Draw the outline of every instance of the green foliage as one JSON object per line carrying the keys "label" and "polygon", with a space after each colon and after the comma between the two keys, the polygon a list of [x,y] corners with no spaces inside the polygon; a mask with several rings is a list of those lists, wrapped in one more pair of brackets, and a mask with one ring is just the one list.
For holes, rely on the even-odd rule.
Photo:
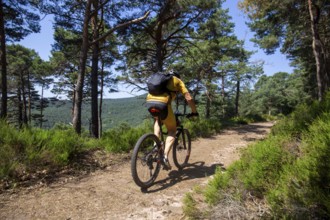
{"label": "green foliage", "polygon": [[273,127],[272,132],[273,135],[280,135],[289,134],[293,136],[300,136],[300,135],[303,131],[307,130],[309,125],[321,114],[324,112],[328,112],[330,108],[330,93],[329,93],[324,101],[320,103],[316,101],[309,105],[305,104],[298,106],[296,110],[290,115],[282,120]]}
{"label": "green foliage", "polygon": [[38,33],[40,30],[40,25],[39,23],[40,19],[40,15],[36,11],[36,9],[41,2],[37,1],[27,1],[9,0],[11,1],[4,0],[2,4],[3,10],[5,13],[2,15],[4,20],[4,25],[6,36],[6,38],[9,42],[22,40],[23,38],[31,33]]}
{"label": "green foliage", "polygon": [[1,167],[0,172],[0,179],[10,175],[14,177],[19,174],[17,168],[20,167],[26,167],[23,169],[33,169],[36,167],[48,166],[53,167],[62,166],[68,164],[74,154],[90,147],[90,142],[84,140],[84,138],[77,135],[72,128],[63,130],[57,129],[45,130],[34,128],[25,128],[21,130],[17,130],[17,128],[11,126],[2,121],[0,124],[0,142],[2,146],[0,152],[1,159],[0,162]]}
{"label": "green foliage", "polygon": [[271,188],[272,188],[272,184],[278,180],[282,171],[282,166],[285,164],[291,163],[292,159],[289,153],[282,148],[289,141],[287,137],[277,136],[271,136],[266,140],[258,143],[246,149],[243,153],[241,159],[241,180],[246,188],[250,191],[254,192],[258,196]]}
{"label": "green foliage", "polygon": [[13,140],[13,137],[17,135],[16,131],[12,129],[8,129],[8,125],[2,120],[0,122],[0,146],[1,144],[0,151],[0,178],[9,174],[10,170],[12,170],[13,169],[15,165],[15,161],[12,159],[15,158],[16,152],[16,151],[19,152],[22,145]]}
{"label": "green foliage", "polygon": [[278,72],[272,76],[268,76],[262,75],[254,86],[254,90],[252,91],[248,89],[242,93],[242,98],[240,104],[240,115],[244,116],[253,115],[275,115],[282,114],[287,115],[293,111],[296,107],[298,105],[304,102],[309,99],[302,85],[303,78],[302,80],[301,74],[295,73],[290,74],[283,72]]}
{"label": "green foliage", "polygon": [[209,182],[207,187],[204,193],[206,201],[210,204],[214,204],[221,199],[221,193],[218,192],[224,189],[228,186],[231,176],[233,168],[232,168],[226,172],[225,172],[219,168],[217,168],[212,180],[210,181]]}
{"label": "green foliage", "polygon": [[238,199],[243,199],[244,191],[248,190],[250,192],[255,196],[260,197],[263,193],[272,188],[273,182],[279,179],[283,164],[290,163],[292,160],[290,154],[280,147],[282,144],[288,141],[285,137],[273,137],[251,146],[244,151],[240,160],[231,165],[225,172],[219,169],[217,171],[213,178],[209,183],[205,193],[206,201],[211,204],[216,204],[222,197],[222,193],[227,192],[234,194],[234,197]]}
{"label": "green foliage", "polygon": [[200,118],[201,119],[193,120],[186,120],[184,123],[185,128],[187,128],[188,129],[190,133],[192,138],[201,137],[209,137],[217,133],[221,130],[222,126],[220,122],[215,120],[208,119],[204,119]]}
{"label": "green foliage", "polygon": [[75,133],[73,129],[69,130],[63,130],[65,131],[57,130],[55,129],[50,131],[47,142],[45,143],[41,149],[42,155],[50,156],[50,158],[49,159],[57,164],[67,164],[69,161],[69,157],[74,153],[82,149],[83,144],[80,140],[79,136]]}
{"label": "green foliage", "polygon": [[139,137],[146,133],[148,133],[152,132],[152,127],[150,122],[147,121],[142,125],[134,128],[129,125],[124,123],[117,127],[109,130],[104,133],[100,142],[103,147],[107,150],[111,152],[117,153],[120,152],[127,152],[132,149],[134,148],[135,144]]}
{"label": "green foliage", "polygon": [[247,118],[238,116],[236,117],[231,118],[231,121],[237,124],[241,124],[242,125],[250,123],[249,122],[249,120]]}
{"label": "green foliage", "polygon": [[301,157],[291,166],[286,168],[281,181],[278,183],[277,187],[269,192],[267,198],[269,202],[278,216],[286,216],[293,217],[297,219],[307,216],[317,216],[318,218],[325,219],[330,216],[330,165],[329,161],[330,149],[330,115],[328,111],[318,119],[309,127],[308,131],[304,132],[301,150]]}
{"label": "green foliage", "polygon": [[283,219],[309,219],[313,218],[320,219],[327,219],[330,215],[330,165],[329,161],[330,149],[330,96],[328,95],[326,100],[320,103],[316,102],[308,106],[304,105],[299,107],[294,113],[277,124],[273,132],[267,139],[250,146],[242,152],[240,160],[231,165],[225,172],[217,171],[214,177],[210,182],[205,192],[206,201],[215,206],[227,193],[234,194],[233,198],[243,201],[248,199],[244,196],[248,194],[258,198],[267,200],[272,212],[271,215],[276,218]]}
{"label": "green foliage", "polygon": [[[104,132],[105,131],[111,128],[114,128],[118,126],[123,123],[127,123],[133,126],[137,126],[142,123],[145,118],[146,118],[148,113],[145,106],[143,105],[145,101],[145,95],[131,98],[115,99],[103,99],[102,120],[102,124]],[[48,120],[48,121],[44,123],[44,128],[51,128],[57,124],[65,125],[69,125],[72,120],[72,115],[70,114],[72,106],[71,101],[65,100],[57,101],[50,104],[48,108],[45,109],[44,114],[44,118]],[[90,109],[89,103],[84,103],[82,109],[82,124],[84,129],[88,131],[89,127]]]}
{"label": "green foliage", "polygon": [[190,219],[196,219],[198,218],[200,214],[198,210],[197,208],[196,210],[196,202],[193,197],[191,193],[187,193],[184,198],[183,200],[184,206],[183,211],[186,215],[190,217]]}

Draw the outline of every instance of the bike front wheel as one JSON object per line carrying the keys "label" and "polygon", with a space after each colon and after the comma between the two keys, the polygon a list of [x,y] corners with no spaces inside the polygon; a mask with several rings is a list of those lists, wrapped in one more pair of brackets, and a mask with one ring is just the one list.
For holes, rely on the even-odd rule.
{"label": "bike front wheel", "polygon": [[161,144],[159,139],[156,135],[152,134],[145,134],[138,140],[134,148],[131,160],[131,170],[133,179],[136,184],[142,188],[147,188],[151,186],[157,177],[159,173],[160,169],[160,160],[159,151]]}
{"label": "bike front wheel", "polygon": [[179,131],[178,129],[178,133],[177,137],[173,146],[173,161],[176,166],[179,170],[181,170],[186,166],[187,166],[191,151],[191,139],[189,131],[186,129],[180,129]]}

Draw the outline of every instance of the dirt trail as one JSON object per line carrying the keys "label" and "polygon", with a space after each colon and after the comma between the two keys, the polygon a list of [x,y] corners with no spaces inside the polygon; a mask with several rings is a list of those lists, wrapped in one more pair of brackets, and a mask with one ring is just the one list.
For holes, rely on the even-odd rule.
{"label": "dirt trail", "polygon": [[182,200],[185,194],[193,189],[197,185],[201,185],[206,184],[210,176],[214,174],[216,166],[221,166],[226,167],[235,160],[239,158],[239,149],[246,147],[249,143],[264,138],[268,133],[273,123],[268,122],[266,123],[256,123],[226,130],[220,134],[211,138],[195,140],[192,144],[192,152],[190,160],[191,165],[180,172],[175,169],[168,171],[161,170],[160,174],[156,181],[155,185],[148,189],[148,192],[142,193],[132,180],[129,160],[124,161],[121,165],[111,166],[104,170],[99,170],[85,177],[63,183],[54,183],[44,187],[39,187],[32,190],[24,190],[12,194],[6,193],[0,194],[0,219],[69,219],[73,220],[80,219],[171,219],[175,220],[184,218],[182,210]]}

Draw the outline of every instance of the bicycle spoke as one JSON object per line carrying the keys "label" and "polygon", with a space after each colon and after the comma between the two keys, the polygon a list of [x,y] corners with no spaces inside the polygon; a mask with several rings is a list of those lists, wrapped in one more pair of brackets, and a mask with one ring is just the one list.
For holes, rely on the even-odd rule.
{"label": "bicycle spoke", "polygon": [[147,187],[151,185],[157,176],[159,172],[160,166],[157,162],[158,154],[158,147],[154,145],[158,140],[156,136],[152,134],[148,134],[141,137],[135,146],[132,158],[132,174],[133,178],[137,185],[143,187]]}

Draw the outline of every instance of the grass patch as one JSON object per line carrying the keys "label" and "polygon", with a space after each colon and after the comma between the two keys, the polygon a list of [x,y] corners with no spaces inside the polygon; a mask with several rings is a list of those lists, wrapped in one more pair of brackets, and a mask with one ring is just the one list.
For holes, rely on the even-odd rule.
{"label": "grass patch", "polygon": [[209,183],[204,193],[205,199],[213,208],[210,216],[223,216],[217,210],[217,206],[232,213],[238,212],[236,208],[249,214],[249,218],[303,219],[330,219],[330,162],[329,158],[330,152],[330,96],[328,95],[326,100],[321,103],[316,102],[311,105],[302,105],[291,115],[281,120],[272,130],[271,135],[266,139],[250,146],[242,152],[241,159],[232,164],[225,172],[218,169],[213,179]]}

